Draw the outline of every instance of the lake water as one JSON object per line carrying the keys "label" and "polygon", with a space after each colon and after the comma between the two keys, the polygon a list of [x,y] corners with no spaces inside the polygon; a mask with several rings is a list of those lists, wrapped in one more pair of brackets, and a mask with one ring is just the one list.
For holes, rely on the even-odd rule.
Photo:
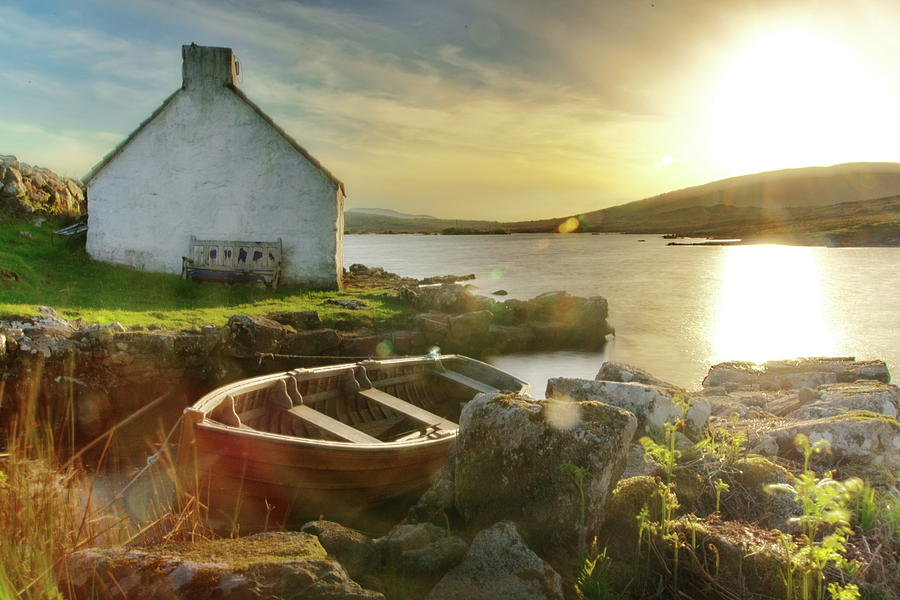
{"label": "lake water", "polygon": [[542,396],[548,377],[562,376],[592,378],[605,359],[637,365],[664,379],[690,389],[697,387],[711,364],[728,360],[761,361],[802,356],[855,356],[859,359],[884,359],[893,373],[900,367],[900,248],[826,248],[767,245],[714,247],[684,246],[670,248],[660,236],[571,234],[567,235],[516,234],[491,236],[351,235],[345,237],[345,265],[360,263],[411,277],[475,273],[479,292],[488,294],[500,288],[508,291],[506,298],[526,299],[547,291],[562,290],[581,296],[601,295],[608,299],[616,337],[602,353],[552,352],[492,357],[492,363],[531,382],[536,396]]}

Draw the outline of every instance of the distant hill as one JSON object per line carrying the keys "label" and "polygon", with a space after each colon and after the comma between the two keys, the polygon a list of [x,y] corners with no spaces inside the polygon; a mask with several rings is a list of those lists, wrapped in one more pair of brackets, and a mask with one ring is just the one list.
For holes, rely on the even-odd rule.
{"label": "distant hill", "polygon": [[464,233],[485,232],[502,228],[504,224],[494,221],[463,220],[453,219],[442,219],[424,216],[416,218],[410,218],[406,216],[393,216],[389,214],[383,214],[360,212],[354,209],[345,213],[345,232],[350,233]]}
{"label": "distant hill", "polygon": [[382,214],[346,214],[346,228],[349,233],[411,232],[443,233],[556,232],[562,222],[575,217],[579,223],[578,231],[640,233],[672,233],[685,236],[734,237],[794,243],[823,243],[831,245],[900,245],[900,163],[848,163],[835,166],[780,170],[730,178],[667,193],[634,202],[582,214],[535,221],[506,222],[425,218],[412,219]]}
{"label": "distant hill", "polygon": [[435,219],[437,218],[430,215],[421,214],[417,215],[404,213],[392,209],[370,208],[355,208],[345,211],[348,213],[352,213],[376,215],[396,218],[401,219]]}
{"label": "distant hill", "polygon": [[[671,192],[646,199],[578,215],[582,230],[631,232],[686,231],[704,227],[724,219],[731,220],[755,211],[742,211],[748,207],[758,208],[774,217],[787,208],[821,206],[880,198],[900,194],[900,163],[848,163],[834,166],[779,170],[729,178]],[[568,217],[510,224],[513,230],[550,231]]]}

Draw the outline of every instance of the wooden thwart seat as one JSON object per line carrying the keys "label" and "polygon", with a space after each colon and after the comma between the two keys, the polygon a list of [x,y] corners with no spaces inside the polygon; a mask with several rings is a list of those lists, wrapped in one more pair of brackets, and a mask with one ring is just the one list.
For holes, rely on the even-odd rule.
{"label": "wooden thwart seat", "polygon": [[344,441],[365,444],[382,444],[382,441],[312,408],[305,405],[299,405],[286,410],[288,413],[301,420],[327,432]]}
{"label": "wooden thwart seat", "polygon": [[407,417],[426,425],[433,426],[445,430],[453,430],[458,429],[458,424],[432,413],[422,408],[375,388],[371,388],[357,392],[362,396]]}
{"label": "wooden thwart seat", "polygon": [[495,393],[500,391],[496,388],[452,370],[445,369],[443,370],[437,370],[433,371],[434,374],[442,376],[447,379],[466,386],[480,392]]}

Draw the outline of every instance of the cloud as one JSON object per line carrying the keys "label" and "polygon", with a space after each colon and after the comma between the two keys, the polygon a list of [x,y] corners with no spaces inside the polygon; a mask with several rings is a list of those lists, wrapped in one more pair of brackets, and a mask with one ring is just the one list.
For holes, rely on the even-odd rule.
{"label": "cloud", "polygon": [[79,178],[87,172],[97,161],[97,157],[103,155],[121,141],[122,135],[104,131],[67,130],[63,131],[51,131],[32,123],[0,121],[0,138],[10,145],[6,152],[13,151],[20,160],[38,166],[49,168],[64,176]]}

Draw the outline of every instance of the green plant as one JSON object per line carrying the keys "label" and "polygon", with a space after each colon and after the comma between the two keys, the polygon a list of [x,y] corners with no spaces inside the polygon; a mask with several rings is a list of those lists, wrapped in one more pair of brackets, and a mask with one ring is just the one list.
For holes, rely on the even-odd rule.
{"label": "green plant", "polygon": [[592,477],[590,471],[567,460],[560,467],[560,471],[570,477],[578,490],[579,494],[579,531],[578,548],[579,556],[585,556],[586,531],[587,527],[586,518],[586,501],[584,491],[585,482]]}
{"label": "green plant", "polygon": [[878,515],[880,507],[876,497],[876,492],[874,488],[867,483],[863,483],[856,492],[851,495],[851,506],[854,517],[854,521],[858,527],[863,531],[867,531],[874,528],[878,520]]}
{"label": "green plant", "polygon": [[858,586],[854,584],[849,584],[845,586],[835,583],[830,583],[827,589],[832,600],[856,600],[861,597]]}
{"label": "green plant", "polygon": [[592,559],[586,557],[577,576],[576,586],[587,600],[617,600],[622,595],[613,588],[610,577],[611,560],[608,556],[605,548]]}
{"label": "green plant", "polygon": [[684,421],[679,419],[673,423],[665,422],[661,441],[657,441],[647,436],[642,437],[638,441],[644,449],[644,461],[659,464],[667,482],[672,480],[674,469],[682,454],[675,446],[676,439],[675,432],[683,425]]}
{"label": "green plant", "polygon": [[[695,445],[695,449],[699,450],[704,455],[717,459],[727,466],[732,466],[739,460],[747,456],[746,444],[747,440],[747,432],[737,429],[730,430],[723,428],[716,428],[706,432],[702,440]],[[736,415],[733,415],[731,421],[733,425],[737,422]]]}
{"label": "green plant", "polygon": [[[822,439],[811,445],[808,438],[801,434],[796,437],[795,443],[803,454],[803,470],[795,487],[788,484],[773,484],[765,487],[768,492],[782,491],[791,492],[803,508],[803,515],[790,520],[802,528],[798,544],[784,534],[781,538],[782,546],[788,560],[785,573],[785,581],[788,600],[793,600],[795,575],[800,579],[800,600],[818,600],[824,596],[824,573],[828,564],[850,569],[856,566],[844,557],[846,540],[852,531],[849,524],[850,514],[848,507],[851,496],[861,485],[861,480],[851,478],[843,482],[837,481],[830,477],[818,478],[810,468],[810,459],[813,454],[824,450],[829,445]],[[858,589],[853,586],[841,587],[833,587],[832,597],[842,600],[853,600],[859,597]]]}
{"label": "green plant", "polygon": [[726,492],[730,490],[729,484],[719,478],[714,481],[715,497],[716,495],[715,504],[715,512],[719,513],[720,509],[720,504],[721,494],[724,490]]}

